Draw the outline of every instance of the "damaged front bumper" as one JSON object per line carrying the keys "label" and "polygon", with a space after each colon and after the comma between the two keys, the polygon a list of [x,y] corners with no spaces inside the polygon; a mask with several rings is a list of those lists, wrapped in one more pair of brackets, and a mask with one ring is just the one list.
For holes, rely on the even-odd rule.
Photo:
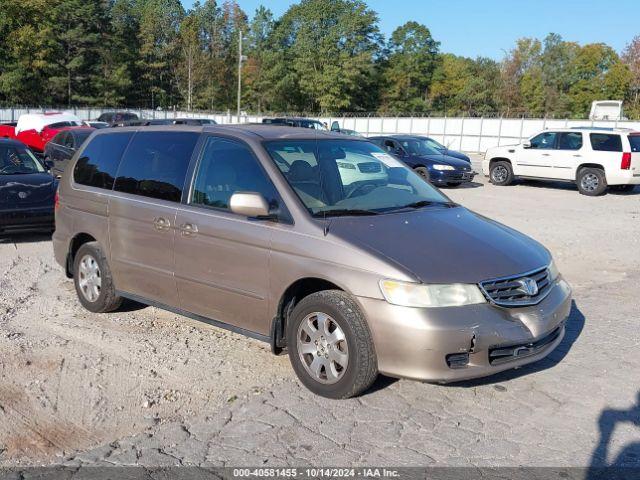
{"label": "damaged front bumper", "polygon": [[571,308],[571,288],[560,276],[546,297],[538,305],[515,308],[503,308],[488,303],[461,307],[429,308],[411,308],[392,305],[383,300],[360,297],[358,299],[367,317],[374,341],[380,373],[392,376],[447,383],[486,376],[534,362],[546,356],[562,341],[565,330],[565,323]]}

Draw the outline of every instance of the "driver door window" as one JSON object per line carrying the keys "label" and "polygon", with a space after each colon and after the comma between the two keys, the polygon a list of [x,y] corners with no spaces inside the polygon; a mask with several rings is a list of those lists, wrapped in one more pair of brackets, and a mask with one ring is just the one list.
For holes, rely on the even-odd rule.
{"label": "driver door window", "polygon": [[543,149],[549,150],[555,148],[557,134],[554,132],[544,132],[530,139],[531,148],[540,150]]}

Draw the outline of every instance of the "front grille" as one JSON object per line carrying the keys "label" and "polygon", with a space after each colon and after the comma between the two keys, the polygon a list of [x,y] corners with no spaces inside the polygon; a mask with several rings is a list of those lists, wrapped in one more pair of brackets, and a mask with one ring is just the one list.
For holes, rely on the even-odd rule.
{"label": "front grille", "polygon": [[377,173],[381,171],[381,164],[378,162],[364,162],[362,163],[358,163],[358,167],[361,172],[366,173]]}
{"label": "front grille", "polygon": [[[486,297],[495,304],[503,306],[518,306],[535,305],[544,299],[551,289],[552,285],[550,281],[548,268],[545,267],[528,273],[515,276],[485,281],[480,284],[482,290]],[[532,292],[533,283],[535,283],[535,287]]]}
{"label": "front grille", "polygon": [[505,346],[499,346],[489,349],[489,362],[492,366],[504,363],[537,354],[555,341],[560,336],[564,324],[562,324],[545,336],[535,341]]}

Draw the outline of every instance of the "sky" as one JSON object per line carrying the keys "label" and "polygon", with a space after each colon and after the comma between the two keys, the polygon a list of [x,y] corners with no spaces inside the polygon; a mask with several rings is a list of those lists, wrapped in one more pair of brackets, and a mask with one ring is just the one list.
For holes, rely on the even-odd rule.
{"label": "sky", "polygon": [[[620,52],[635,35],[640,35],[640,0],[617,0],[614,7],[601,0],[374,0],[365,0],[369,7],[379,14],[381,32],[388,38],[394,29],[408,21],[414,20],[427,26],[436,40],[441,42],[441,51],[469,57],[484,56],[499,60],[514,46],[517,39],[525,36],[543,39],[549,32],[559,33],[565,40],[581,43],[606,43]],[[284,13],[290,5],[297,2],[282,0],[238,0],[239,5],[251,17],[256,8],[261,4],[271,9],[277,18]],[[181,0],[186,8],[190,7],[194,0]]]}

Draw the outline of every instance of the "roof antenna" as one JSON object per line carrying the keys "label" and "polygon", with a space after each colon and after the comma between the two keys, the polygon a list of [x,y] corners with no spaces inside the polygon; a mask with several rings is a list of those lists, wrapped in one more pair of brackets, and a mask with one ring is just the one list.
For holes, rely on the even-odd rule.
{"label": "roof antenna", "polygon": [[[314,130],[317,163],[319,176],[320,188],[321,195],[326,196],[323,186],[323,167],[321,164],[321,157],[318,140],[318,132]],[[327,220],[327,215],[326,217],[327,210],[325,207],[322,212],[323,214],[323,233],[325,237],[328,235],[330,224],[330,220]]]}

